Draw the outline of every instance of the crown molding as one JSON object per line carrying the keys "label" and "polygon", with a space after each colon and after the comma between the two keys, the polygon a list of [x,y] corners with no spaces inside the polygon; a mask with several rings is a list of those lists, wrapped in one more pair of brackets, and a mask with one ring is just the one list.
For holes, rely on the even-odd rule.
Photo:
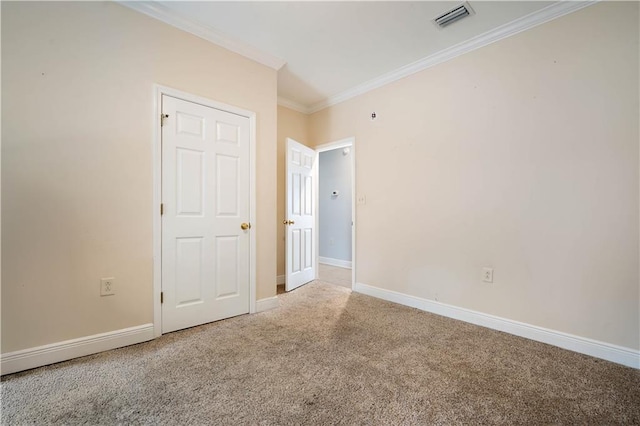
{"label": "crown molding", "polygon": [[283,97],[278,96],[277,101],[279,106],[285,107],[292,110],[308,115],[312,112],[309,108],[299,103]]}
{"label": "crown molding", "polygon": [[314,104],[307,108],[310,114],[348,100],[431,67],[521,32],[584,8],[599,2],[601,0],[575,1],[569,1],[565,0],[557,2],[537,11],[463,42],[378,77]]}
{"label": "crown molding", "polygon": [[275,70],[279,70],[287,61],[261,51],[250,45],[230,37],[212,28],[179,15],[179,14],[163,5],[155,2],[139,1],[131,1],[115,0],[121,5],[146,15],[211,42],[226,49],[234,52],[255,61]]}

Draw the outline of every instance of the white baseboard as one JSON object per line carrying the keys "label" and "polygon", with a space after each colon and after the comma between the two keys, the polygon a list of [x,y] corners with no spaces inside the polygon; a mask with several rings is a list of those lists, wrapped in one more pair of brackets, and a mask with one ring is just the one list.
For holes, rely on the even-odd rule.
{"label": "white baseboard", "polygon": [[353,262],[344,260],[331,258],[323,257],[319,257],[318,260],[319,263],[325,264],[338,267],[347,268],[352,268],[352,263]]}
{"label": "white baseboard", "polygon": [[285,275],[278,275],[276,279],[276,284],[279,285],[285,284]]}
{"label": "white baseboard", "polygon": [[360,283],[355,283],[354,291],[371,296],[447,317],[486,327],[584,354],[610,361],[640,370],[640,351],[582,337],[540,327],[438,302]]}
{"label": "white baseboard", "polygon": [[279,307],[279,300],[277,296],[273,296],[273,297],[266,298],[258,300],[257,299],[256,306],[256,313],[262,312],[273,309]]}
{"label": "white baseboard", "polygon": [[9,374],[67,360],[143,342],[154,339],[154,328],[152,323],[142,325],[60,342],[3,354],[1,356],[0,370],[2,375]]}

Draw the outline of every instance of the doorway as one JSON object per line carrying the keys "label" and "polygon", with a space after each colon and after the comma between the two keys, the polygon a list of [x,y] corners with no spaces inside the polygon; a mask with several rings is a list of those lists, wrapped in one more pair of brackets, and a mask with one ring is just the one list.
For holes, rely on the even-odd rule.
{"label": "doorway", "polygon": [[317,195],[318,203],[318,266],[317,279],[352,289],[355,281],[354,263],[355,255],[355,162],[354,139],[350,138],[316,147],[318,158],[318,191]]}
{"label": "doorway", "polygon": [[[355,186],[355,138],[350,138],[318,146],[313,150],[287,137],[286,188],[286,216],[283,221],[285,228],[285,283],[277,287],[277,294],[292,290],[314,279],[319,279],[338,285],[352,289],[356,281],[355,267],[356,251]],[[324,169],[331,178],[322,187],[322,195],[320,191],[321,156],[327,158]],[[324,202],[329,209],[323,216],[324,232],[320,223],[321,209]],[[330,158],[342,156],[337,167],[332,167]],[[340,204],[340,211],[332,213],[332,208]],[[326,236],[322,250],[320,239]]]}
{"label": "doorway", "polygon": [[255,162],[253,158],[255,150],[255,114],[169,88],[157,87],[157,96],[159,121],[154,166],[154,199],[160,207],[154,217],[154,293],[157,297],[154,304],[154,326],[156,335],[255,311],[255,236],[251,225],[255,220]]}

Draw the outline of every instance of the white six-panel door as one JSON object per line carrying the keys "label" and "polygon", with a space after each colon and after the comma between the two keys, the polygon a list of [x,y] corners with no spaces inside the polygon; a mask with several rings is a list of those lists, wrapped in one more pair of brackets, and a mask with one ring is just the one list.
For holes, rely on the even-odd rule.
{"label": "white six-panel door", "polygon": [[312,149],[307,147],[291,139],[287,139],[286,189],[287,197],[287,216],[284,221],[286,228],[286,275],[285,280],[287,292],[315,279],[315,206],[314,187],[316,152]]}
{"label": "white six-panel door", "polygon": [[163,294],[162,315],[162,333],[168,332],[230,317],[249,312],[249,208],[249,118],[168,96],[162,95],[163,124],[162,129],[162,290]]}

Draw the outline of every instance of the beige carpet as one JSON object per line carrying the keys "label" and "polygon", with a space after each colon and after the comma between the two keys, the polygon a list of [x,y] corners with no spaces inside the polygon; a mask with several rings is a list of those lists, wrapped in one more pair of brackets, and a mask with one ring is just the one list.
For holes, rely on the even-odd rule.
{"label": "beige carpet", "polygon": [[321,282],[315,282],[280,297],[281,308],[252,316],[247,315],[166,335],[150,342],[4,377],[2,381],[2,425],[39,424],[132,424],[205,425],[258,424],[388,425],[411,424],[640,424],[640,371],[513,336],[382,301]]}
{"label": "beige carpet", "polygon": [[349,268],[345,268],[319,263],[318,266],[318,278],[322,281],[341,286],[350,289],[352,288],[352,270]]}

